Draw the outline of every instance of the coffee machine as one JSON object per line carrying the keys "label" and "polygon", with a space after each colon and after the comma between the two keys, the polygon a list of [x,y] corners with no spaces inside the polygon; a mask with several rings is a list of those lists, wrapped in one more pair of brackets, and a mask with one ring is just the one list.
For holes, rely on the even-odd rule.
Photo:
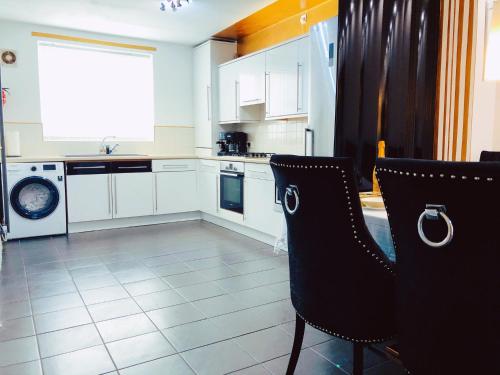
{"label": "coffee machine", "polygon": [[220,132],[219,135],[219,140],[216,142],[219,146],[218,156],[244,156],[247,154],[248,150],[247,134],[243,132]]}

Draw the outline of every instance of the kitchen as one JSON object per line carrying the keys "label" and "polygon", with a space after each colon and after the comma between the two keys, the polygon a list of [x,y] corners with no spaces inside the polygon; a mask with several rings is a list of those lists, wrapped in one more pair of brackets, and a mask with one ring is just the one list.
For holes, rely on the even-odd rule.
{"label": "kitchen", "polygon": [[[398,339],[373,340],[374,345],[357,345],[355,341],[310,322],[300,334],[300,317],[290,284],[296,241],[306,238],[293,235],[292,215],[303,212],[303,200],[311,190],[287,181],[286,169],[335,169],[319,162],[339,156],[352,158],[362,204],[362,227],[381,253],[371,254],[390,271],[398,253],[377,179],[386,172],[374,166],[378,157],[476,161],[481,151],[498,149],[500,87],[483,78],[484,36],[489,22],[467,23],[460,38],[442,27],[456,5],[445,0],[446,7],[420,0],[412,7],[396,1],[277,0],[219,2],[211,0],[170,0],[142,3],[45,0],[22,9],[12,0],[0,5],[0,36],[2,104],[1,128],[3,204],[0,309],[0,374],[321,374],[402,374],[411,366],[403,345],[400,357]],[[330,240],[326,225],[335,215],[325,216],[332,200],[327,190],[310,221],[323,231],[309,242],[319,248]],[[476,20],[486,20],[490,2],[469,0],[466,7]],[[310,175],[318,193],[333,177]],[[451,78],[471,85],[439,85]],[[462,44],[460,58],[453,54],[452,44]],[[285,159],[283,154],[324,158]],[[466,21],[464,10],[450,24]],[[455,73],[445,68],[447,64],[459,64]],[[342,168],[342,184],[349,178]]]}

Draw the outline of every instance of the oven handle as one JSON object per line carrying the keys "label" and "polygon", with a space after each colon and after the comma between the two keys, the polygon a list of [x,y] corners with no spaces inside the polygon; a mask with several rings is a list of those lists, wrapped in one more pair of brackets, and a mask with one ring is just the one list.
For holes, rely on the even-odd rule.
{"label": "oven handle", "polygon": [[238,173],[221,172],[219,173],[224,176],[237,177],[244,177],[244,174]]}

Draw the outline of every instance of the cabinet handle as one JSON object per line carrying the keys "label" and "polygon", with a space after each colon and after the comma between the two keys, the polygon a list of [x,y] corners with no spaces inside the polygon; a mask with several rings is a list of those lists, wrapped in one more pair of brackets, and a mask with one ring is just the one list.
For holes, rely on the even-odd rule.
{"label": "cabinet handle", "polygon": [[299,112],[302,110],[301,95],[301,87],[300,83],[301,79],[301,72],[302,64],[298,63],[297,64],[297,112]]}
{"label": "cabinet handle", "polygon": [[270,77],[270,73],[268,72],[265,73],[266,92],[266,115],[269,115],[270,111],[270,83],[271,85]]}
{"label": "cabinet handle", "polygon": [[207,118],[209,122],[211,119],[211,97],[210,93],[211,89],[209,85],[207,85]]}
{"label": "cabinet handle", "polygon": [[157,184],[157,174],[154,175],[155,181],[155,186],[154,184],[155,194],[155,212],[159,211],[158,210],[158,189]]}
{"label": "cabinet handle", "polygon": [[235,119],[238,119],[239,116],[238,111],[239,102],[238,93],[238,86],[239,82],[237,81],[235,81]]}
{"label": "cabinet handle", "polygon": [[118,213],[118,207],[117,203],[118,199],[117,194],[117,189],[116,176],[113,176],[113,180],[114,196],[114,203],[115,215],[119,214]]}
{"label": "cabinet handle", "polygon": [[112,186],[111,180],[111,176],[109,173],[107,177],[108,187],[108,212],[111,216],[112,214],[112,190],[111,184]]}
{"label": "cabinet handle", "polygon": [[103,166],[74,166],[73,169],[76,170],[87,170],[99,169],[104,169],[107,167]]}
{"label": "cabinet handle", "polygon": [[149,169],[149,167],[147,166],[118,166],[117,169]]}
{"label": "cabinet handle", "polygon": [[161,168],[166,169],[188,169],[189,167],[190,166],[186,164],[180,165],[169,165],[165,164],[161,166],[163,167]]}

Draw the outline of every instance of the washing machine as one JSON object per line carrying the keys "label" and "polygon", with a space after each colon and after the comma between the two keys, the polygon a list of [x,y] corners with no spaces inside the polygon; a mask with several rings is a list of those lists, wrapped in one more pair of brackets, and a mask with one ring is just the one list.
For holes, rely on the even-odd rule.
{"label": "washing machine", "polygon": [[9,214],[10,221],[8,239],[25,238],[43,236],[63,234],[67,233],[66,212],[65,183],[64,163],[7,163],[7,181],[10,205]]}

